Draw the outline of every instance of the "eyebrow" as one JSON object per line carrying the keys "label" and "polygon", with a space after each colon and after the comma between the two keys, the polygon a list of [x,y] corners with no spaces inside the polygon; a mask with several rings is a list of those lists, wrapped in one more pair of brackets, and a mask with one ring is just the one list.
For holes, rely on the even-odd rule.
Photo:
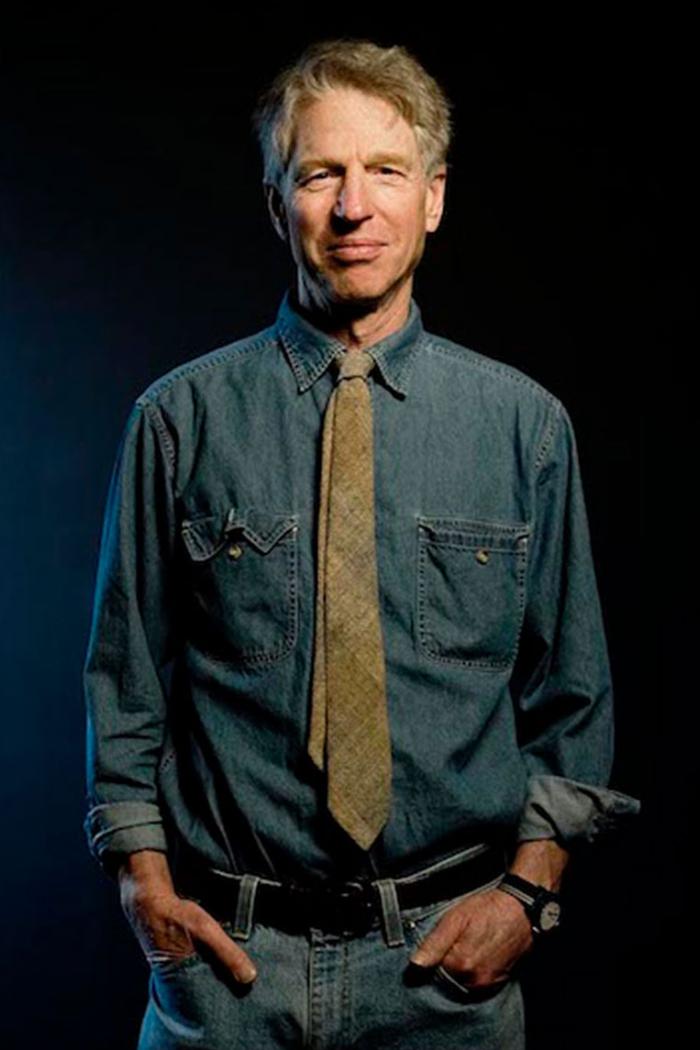
{"label": "eyebrow", "polygon": [[[337,161],[326,158],[311,158],[302,160],[295,172],[295,178],[302,178],[317,168],[325,168],[336,169],[344,166]],[[410,161],[405,155],[394,153],[384,153],[373,154],[366,163],[371,167],[389,164],[407,168],[411,167]]]}

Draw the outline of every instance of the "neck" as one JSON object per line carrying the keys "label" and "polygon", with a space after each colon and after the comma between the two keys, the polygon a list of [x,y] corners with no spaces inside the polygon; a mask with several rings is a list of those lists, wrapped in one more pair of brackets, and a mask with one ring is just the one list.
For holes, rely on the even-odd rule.
{"label": "neck", "polygon": [[408,319],[411,300],[412,282],[406,282],[387,297],[371,303],[326,303],[322,305],[312,300],[307,293],[301,281],[298,281],[295,306],[313,325],[340,341],[349,350],[362,350],[375,344],[401,328]]}

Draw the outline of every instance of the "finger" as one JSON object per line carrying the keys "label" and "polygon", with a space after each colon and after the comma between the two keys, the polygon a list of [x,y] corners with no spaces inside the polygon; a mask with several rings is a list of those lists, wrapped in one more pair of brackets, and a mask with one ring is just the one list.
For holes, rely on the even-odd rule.
{"label": "finger", "polygon": [[433,966],[440,962],[447,951],[451,948],[461,931],[463,924],[459,915],[448,911],[440,920],[431,932],[426,936],[417,950],[410,958],[410,962],[416,965],[428,967]]}
{"label": "finger", "polygon": [[473,997],[473,1001],[477,1002],[481,999],[494,997],[508,982],[508,977],[500,977],[495,978],[489,973],[483,975],[478,971],[467,973],[459,971],[452,971],[443,966],[444,971],[454,980],[464,987]]}
{"label": "finger", "polygon": [[445,953],[441,961],[441,965],[445,968],[459,975],[461,979],[465,981],[477,978],[477,972],[473,961],[467,956],[464,944],[458,940]]}
{"label": "finger", "polygon": [[257,970],[247,953],[231,939],[218,921],[199,905],[194,902],[189,902],[188,927],[191,935],[208,947],[230,972],[236,980],[242,983],[251,983],[257,976]]}
{"label": "finger", "polygon": [[501,945],[480,946],[465,938],[458,938],[440,961],[443,967],[460,975],[460,979],[465,980],[477,987],[488,986],[495,982],[507,980],[512,967],[520,956],[511,949]]}

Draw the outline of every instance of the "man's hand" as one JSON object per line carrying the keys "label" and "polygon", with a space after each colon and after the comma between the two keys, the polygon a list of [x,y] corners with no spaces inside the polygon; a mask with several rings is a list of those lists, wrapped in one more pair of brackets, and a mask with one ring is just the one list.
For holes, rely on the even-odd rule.
{"label": "man's hand", "polygon": [[520,957],[532,948],[533,938],[531,926],[520,902],[500,890],[494,889],[469,896],[448,909],[411,958],[412,963],[428,967],[440,964],[461,982],[471,988],[483,988],[506,981],[512,968]]}
{"label": "man's hand", "polygon": [[175,891],[165,854],[159,851],[143,850],[129,855],[118,871],[121,905],[147,958],[167,956],[174,959],[181,959],[198,951],[200,945],[207,947],[238,982],[249,983],[255,979],[257,972],[247,953],[231,940],[218,921],[196,902],[178,897]]}
{"label": "man's hand", "polygon": [[[508,893],[495,889],[473,894],[447,910],[436,926],[425,939],[410,961],[419,965],[430,966],[441,964],[459,980],[470,987],[479,988],[504,982],[518,959],[533,947],[534,939],[530,922],[521,903]],[[569,860],[569,853],[552,839],[519,842],[509,871],[553,891],[559,891],[563,872]]]}

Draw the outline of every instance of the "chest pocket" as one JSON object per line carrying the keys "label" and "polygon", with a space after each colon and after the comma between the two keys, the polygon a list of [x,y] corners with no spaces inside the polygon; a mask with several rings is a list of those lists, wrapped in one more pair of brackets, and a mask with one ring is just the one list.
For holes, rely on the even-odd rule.
{"label": "chest pocket", "polygon": [[181,531],[189,565],[189,610],[188,627],[191,641],[199,650],[220,661],[259,665],[279,660],[291,651],[298,638],[298,515],[247,508],[230,508],[217,513],[182,521]]}
{"label": "chest pocket", "polygon": [[493,670],[508,669],[515,660],[525,607],[525,582],[530,525],[522,523],[502,523],[475,521],[459,518],[438,518],[419,515],[417,519],[417,569],[416,617],[417,643],[419,651],[433,659]]}

